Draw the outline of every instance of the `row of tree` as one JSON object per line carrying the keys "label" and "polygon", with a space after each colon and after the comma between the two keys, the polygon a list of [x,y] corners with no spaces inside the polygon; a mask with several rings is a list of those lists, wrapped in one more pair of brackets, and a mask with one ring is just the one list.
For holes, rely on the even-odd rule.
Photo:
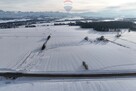
{"label": "row of tree", "polygon": [[126,21],[109,21],[107,22],[101,21],[99,22],[81,22],[71,23],[69,24],[70,26],[75,25],[77,25],[81,27],[82,28],[93,28],[94,30],[101,31],[109,31],[111,29],[115,29],[113,30],[118,31],[120,29],[125,29],[136,30],[136,24],[132,22]]}
{"label": "row of tree", "polygon": [[10,28],[16,28],[20,26],[25,25],[27,27],[25,28],[30,27],[35,27],[35,26],[31,24],[36,24],[38,21],[38,23],[41,22],[41,23],[48,22],[48,20],[42,20],[34,19],[32,20],[20,21],[8,22],[4,23],[0,23],[0,27],[1,29]]}

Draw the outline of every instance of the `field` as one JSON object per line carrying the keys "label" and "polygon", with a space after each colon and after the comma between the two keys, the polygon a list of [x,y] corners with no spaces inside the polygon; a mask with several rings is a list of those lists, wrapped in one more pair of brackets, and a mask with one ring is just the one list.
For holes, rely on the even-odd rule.
{"label": "field", "polygon": [[[122,36],[119,38],[115,37],[117,33],[115,32],[97,32],[92,29],[82,29],[76,26],[42,26],[38,25],[38,27],[34,28],[24,28],[0,29],[0,71],[3,72],[7,71],[8,72],[12,72],[41,73],[83,73],[87,72],[91,73],[100,72],[119,72],[117,73],[124,72],[135,72],[136,66],[136,32],[130,32],[130,33],[126,30],[122,30]],[[129,90],[134,91],[136,87],[135,83],[136,79],[134,78],[122,78],[118,79],[114,78],[108,79],[105,78],[101,79],[79,79],[81,80],[74,79],[70,80],[58,79],[58,80],[38,78],[38,79],[29,78],[29,79],[25,78],[21,78],[14,81],[5,80],[1,76],[1,83],[0,91],[16,91],[14,87],[19,87],[16,89],[22,89],[19,91],[26,91],[26,89],[37,91],[41,86],[45,88],[42,90],[54,91],[56,87],[58,91],[64,91],[65,88],[68,91],[77,91],[82,90],[91,91],[89,90],[98,91],[106,91],[110,90],[114,91],[117,89],[120,91],[127,91]],[[51,39],[47,43],[45,50],[41,51],[41,48],[46,39],[51,34]],[[103,36],[110,41],[104,42],[106,41],[96,41],[99,37]],[[84,62],[87,64],[89,69],[87,71],[82,64]],[[83,40],[88,35],[89,41]],[[129,85],[129,89],[125,88]],[[9,85],[4,85],[7,84]]]}

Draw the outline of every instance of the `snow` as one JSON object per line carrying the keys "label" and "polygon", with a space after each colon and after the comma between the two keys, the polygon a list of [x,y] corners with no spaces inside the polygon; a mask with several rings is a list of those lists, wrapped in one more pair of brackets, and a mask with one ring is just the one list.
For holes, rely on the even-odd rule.
{"label": "snow", "polygon": [[[7,71],[14,71],[36,73],[40,72],[49,73],[82,73],[89,72],[87,73],[96,72],[116,72],[114,71],[121,72],[131,72],[135,71],[136,67],[136,46],[135,48],[136,42],[136,32],[129,32],[125,31],[119,39],[114,36],[118,33],[112,32],[97,32],[92,29],[82,29],[78,27],[70,26],[41,26],[34,28],[24,28],[0,29],[0,72]],[[0,91],[30,91],[30,90],[37,91],[57,91],[77,91],[82,90],[91,91],[110,91],[108,90],[117,91],[135,91],[136,87],[135,82],[136,84],[136,78],[116,79],[117,78],[111,79],[80,79],[66,80],[62,79],[58,80],[48,80],[44,79],[40,80],[26,80],[22,79],[13,81],[2,80],[1,77],[0,87]],[[51,39],[48,41],[46,50],[40,52],[40,50],[48,35],[52,34],[51,35]],[[102,42],[96,41],[96,38],[103,36],[113,42]],[[84,61],[88,64],[89,70],[85,70],[81,63]],[[87,36],[89,37],[90,41],[82,40]]]}
{"label": "snow", "polygon": [[79,17],[66,17],[68,18],[64,18],[57,20],[59,21],[72,20],[80,20],[85,18]]}
{"label": "snow", "polygon": [[96,80],[95,78],[95,80],[87,79],[77,79],[73,80],[75,79],[63,80],[40,80],[25,82],[27,81],[17,82],[19,81],[10,82],[6,84],[0,86],[0,91],[19,91],[17,90],[22,91],[135,91],[136,87],[136,79],[132,78],[134,79],[130,78],[132,79],[127,80],[129,79],[100,79]]}
{"label": "snow", "polygon": [[11,19],[13,20],[0,20],[0,23],[5,23],[18,21],[26,21],[31,19],[13,19],[15,20]]}
{"label": "snow", "polygon": [[[132,70],[136,69],[136,60],[135,62],[136,56],[135,37],[136,33],[135,32],[129,33],[125,32],[120,39],[115,38],[116,33],[112,32],[108,33],[103,33],[97,32],[91,29],[85,30],[78,28],[80,27],[58,26],[45,26],[47,27],[27,28],[21,28],[0,30],[0,37],[1,37],[0,41],[1,45],[0,50],[0,55],[1,61],[0,68],[6,68],[18,71],[33,72],[40,72],[38,71],[47,72],[81,72],[85,70],[82,66],[82,62],[85,61],[89,67],[89,71],[98,70],[98,71],[109,70],[128,70],[132,69]],[[102,35],[103,35],[110,40],[123,45],[125,46],[120,46],[116,44],[109,42],[96,42],[92,43],[88,41],[82,40],[87,36],[91,39],[89,40],[94,40]],[[47,36],[50,35],[51,33],[51,38],[47,44],[47,49],[44,51],[40,52],[40,49],[45,41]]]}

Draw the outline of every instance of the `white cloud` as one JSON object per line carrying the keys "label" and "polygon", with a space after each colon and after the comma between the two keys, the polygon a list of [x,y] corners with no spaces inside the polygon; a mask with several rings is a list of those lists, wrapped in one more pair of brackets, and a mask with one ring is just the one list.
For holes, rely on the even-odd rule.
{"label": "white cloud", "polygon": [[[63,9],[63,2],[64,2],[64,0],[0,0],[0,9],[2,9],[2,10],[15,10],[15,11],[64,11],[64,9]],[[111,8],[111,7],[116,7],[116,8],[114,8],[114,11],[116,9],[118,10],[119,9],[119,10],[127,10],[127,9],[130,9],[133,10],[136,9],[136,1],[135,0],[72,0],[73,1],[73,11],[93,11],[93,12],[99,12],[99,11],[102,11],[110,7],[111,11],[113,8]]]}

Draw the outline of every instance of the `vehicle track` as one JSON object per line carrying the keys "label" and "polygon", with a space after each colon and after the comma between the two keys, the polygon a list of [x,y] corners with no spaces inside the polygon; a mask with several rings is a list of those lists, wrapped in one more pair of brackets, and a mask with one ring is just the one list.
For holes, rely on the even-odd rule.
{"label": "vehicle track", "polygon": [[24,59],[26,60],[22,60],[24,61],[19,65],[17,69],[19,69],[21,71],[30,71],[30,69],[40,60],[36,60],[37,56],[40,55],[39,52],[33,53],[32,52]]}
{"label": "vehicle track", "polygon": [[[23,55],[18,58],[16,63],[13,65],[12,64],[10,68],[17,69],[18,68],[20,64],[22,64],[24,59],[31,53],[29,51],[27,52]],[[9,64],[9,66],[10,66],[10,65]]]}
{"label": "vehicle track", "polygon": [[108,66],[98,69],[95,70],[105,70],[111,68],[120,67],[127,66],[131,66],[136,65],[136,63],[132,63],[134,64],[126,64],[118,65]]}
{"label": "vehicle track", "polygon": [[29,52],[28,52],[23,56],[24,57],[20,59],[12,68],[14,68],[16,70],[21,70],[22,71],[23,70],[25,65],[29,65],[28,64],[31,60],[32,59],[37,55],[35,54],[39,54],[39,52],[33,53],[33,51]]}
{"label": "vehicle track", "polygon": [[127,48],[131,48],[129,47],[128,47],[122,44],[109,40],[108,41],[119,46],[121,46]]}
{"label": "vehicle track", "polygon": [[136,44],[136,42],[131,41],[126,39],[118,38],[120,39],[131,43]]}
{"label": "vehicle track", "polygon": [[24,59],[23,57],[23,61],[16,67],[18,69],[25,63],[32,53],[31,51]]}

